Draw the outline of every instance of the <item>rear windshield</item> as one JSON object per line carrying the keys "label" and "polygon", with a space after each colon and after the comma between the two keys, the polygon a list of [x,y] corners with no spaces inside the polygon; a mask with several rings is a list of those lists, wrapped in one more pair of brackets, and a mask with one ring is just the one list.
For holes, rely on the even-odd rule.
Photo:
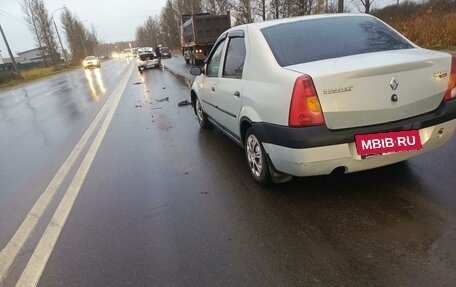
{"label": "rear windshield", "polygon": [[261,29],[261,30],[277,61],[282,66],[286,66],[315,61],[359,54],[382,51],[414,48],[395,32],[377,19],[368,17],[349,16],[347,17],[340,17],[306,20],[281,24]]}
{"label": "rear windshield", "polygon": [[94,56],[88,56],[84,59],[87,60],[93,60],[97,58]]}
{"label": "rear windshield", "polygon": [[161,53],[162,52],[166,52],[165,53],[169,52],[169,48],[167,47],[164,47],[160,48]]}

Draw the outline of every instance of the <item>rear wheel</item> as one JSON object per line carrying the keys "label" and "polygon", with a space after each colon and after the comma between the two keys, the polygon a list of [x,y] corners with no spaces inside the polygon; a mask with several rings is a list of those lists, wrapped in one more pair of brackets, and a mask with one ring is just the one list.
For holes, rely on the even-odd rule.
{"label": "rear wheel", "polygon": [[199,124],[201,128],[206,129],[210,127],[211,125],[207,117],[207,116],[203,110],[199,99],[200,98],[196,97],[195,102],[195,113]]}
{"label": "rear wheel", "polygon": [[258,138],[254,132],[253,128],[249,128],[246,134],[245,145],[245,153],[250,172],[254,180],[260,185],[264,187],[268,186],[272,184],[272,182],[269,165],[266,157],[266,153],[263,147],[261,142]]}

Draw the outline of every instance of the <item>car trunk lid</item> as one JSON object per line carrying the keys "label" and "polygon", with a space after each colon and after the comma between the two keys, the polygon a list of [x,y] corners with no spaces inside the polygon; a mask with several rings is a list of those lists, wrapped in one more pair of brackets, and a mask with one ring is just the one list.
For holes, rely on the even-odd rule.
{"label": "car trunk lid", "polygon": [[417,48],[363,54],[312,62],[290,66],[287,69],[311,76],[314,82],[324,116],[327,127],[331,129],[340,129],[372,125],[404,119],[432,111],[438,107],[442,100],[448,84],[448,76],[442,77],[445,73],[450,75],[451,55]]}

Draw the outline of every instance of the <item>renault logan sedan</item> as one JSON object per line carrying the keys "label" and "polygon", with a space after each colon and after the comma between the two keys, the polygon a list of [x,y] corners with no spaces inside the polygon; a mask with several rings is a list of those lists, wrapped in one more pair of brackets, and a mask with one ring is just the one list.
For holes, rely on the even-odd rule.
{"label": "renault logan sedan", "polygon": [[338,14],[310,16],[254,23],[232,28],[221,35],[214,46],[203,69],[194,66],[190,73],[197,75],[191,90],[192,105],[201,128],[215,126],[244,148],[250,172],[256,182],[262,185],[288,180],[292,176],[305,176],[329,174],[336,170],[349,173],[396,163],[436,148],[446,143],[454,133],[456,125],[456,59],[449,54],[420,48],[378,19],[367,15]]}

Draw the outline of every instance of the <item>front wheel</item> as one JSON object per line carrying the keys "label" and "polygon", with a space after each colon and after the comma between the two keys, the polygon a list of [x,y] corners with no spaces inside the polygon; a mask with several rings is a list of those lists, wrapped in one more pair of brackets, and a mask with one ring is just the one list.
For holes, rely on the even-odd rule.
{"label": "front wheel", "polygon": [[196,116],[199,124],[201,128],[206,129],[208,129],[211,125],[211,124],[208,119],[206,113],[203,111],[201,103],[198,97],[196,97],[195,102],[195,108],[194,106]]}
{"label": "front wheel", "polygon": [[266,157],[266,153],[263,147],[261,142],[256,135],[253,128],[249,128],[246,134],[245,145],[245,153],[250,172],[253,178],[259,185],[264,187],[268,186],[272,184],[272,182],[269,165]]}

